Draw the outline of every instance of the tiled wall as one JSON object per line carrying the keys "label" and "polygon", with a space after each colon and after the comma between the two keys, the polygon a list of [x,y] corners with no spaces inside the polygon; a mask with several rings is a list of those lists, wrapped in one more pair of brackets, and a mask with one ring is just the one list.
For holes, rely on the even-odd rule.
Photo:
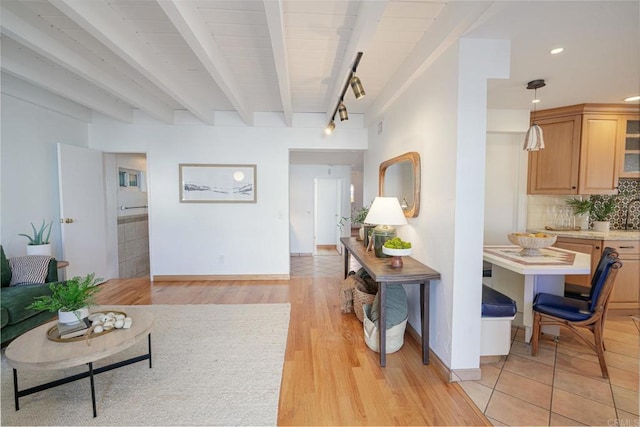
{"label": "tiled wall", "polygon": [[148,277],[150,273],[149,254],[148,217],[147,214],[122,217],[118,218],[118,242],[119,274],[119,278]]}
{"label": "tiled wall", "polygon": [[[566,205],[566,199],[574,196],[546,196],[528,195],[527,223],[527,230],[544,229],[545,226],[554,226],[555,218],[559,208]],[[619,179],[619,194],[617,198],[618,201],[614,212],[611,217],[611,229],[624,229],[627,209],[629,202],[634,199],[640,198],[640,180],[636,179]],[[629,211],[629,229],[640,229],[640,202],[634,202]],[[586,224],[578,219],[576,225],[580,225],[585,230]]]}

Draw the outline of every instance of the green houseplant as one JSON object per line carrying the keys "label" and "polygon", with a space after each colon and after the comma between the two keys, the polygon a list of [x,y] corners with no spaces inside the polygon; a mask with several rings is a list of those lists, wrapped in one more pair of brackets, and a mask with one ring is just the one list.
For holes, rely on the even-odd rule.
{"label": "green houseplant", "polygon": [[609,218],[615,209],[618,197],[614,196],[592,195],[588,200],[581,200],[574,198],[567,199],[567,204],[573,208],[576,215],[581,215],[588,214],[590,220],[594,222],[594,230],[604,232],[608,231],[609,227]]}
{"label": "green houseplant", "polygon": [[84,277],[77,276],[65,282],[51,283],[49,287],[53,294],[38,297],[27,307],[28,309],[45,310],[52,312],[58,311],[59,321],[63,323],[72,323],[81,320],[88,315],[88,307],[96,305],[95,299],[96,293],[101,289],[95,285],[103,279],[96,279],[95,274],[91,273]]}
{"label": "green houseplant", "polygon": [[342,217],[338,224],[341,229],[349,222],[354,226],[363,225],[370,208],[369,204],[368,206],[363,207],[359,209],[354,209],[350,217]]}
{"label": "green houseplant", "polygon": [[27,255],[51,255],[50,234],[51,234],[53,221],[47,224],[46,224],[44,218],[41,225],[37,230],[32,222],[31,225],[33,231],[33,235],[21,233],[17,235],[25,237],[29,240],[27,248]]}
{"label": "green houseplant", "polygon": [[[21,233],[17,235],[26,237],[29,241],[28,245],[42,245],[50,243],[49,239],[50,237],[53,220],[49,224],[45,224],[44,218],[39,229],[36,228],[32,222],[31,225],[33,232],[33,236],[27,234]],[[45,236],[45,232],[47,233]]]}

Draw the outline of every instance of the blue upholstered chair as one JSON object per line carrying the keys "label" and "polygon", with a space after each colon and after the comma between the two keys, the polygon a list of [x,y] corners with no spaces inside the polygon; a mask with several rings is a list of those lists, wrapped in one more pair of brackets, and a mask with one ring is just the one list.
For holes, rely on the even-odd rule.
{"label": "blue upholstered chair", "polygon": [[[618,257],[618,254],[614,248],[608,247],[604,247],[601,257],[592,277],[592,284],[602,272],[604,268],[607,263],[607,255],[613,255],[614,257]],[[568,290],[565,289],[565,296],[567,297],[580,299],[590,301],[593,296],[593,288],[592,286],[588,292],[583,292]]]}
{"label": "blue upholstered chair", "polygon": [[[598,357],[603,378],[608,378],[608,372],[604,356],[603,329],[603,324],[606,314],[608,303],[617,273],[622,264],[618,258],[611,254],[603,255],[591,283],[591,296],[590,300],[585,300],[544,293],[537,294],[534,300],[533,307],[534,314],[531,344],[531,355],[537,355],[542,325],[557,325],[565,327],[573,332],[593,350],[595,351]],[[589,341],[580,331],[581,327],[588,330],[594,335],[594,342]]]}

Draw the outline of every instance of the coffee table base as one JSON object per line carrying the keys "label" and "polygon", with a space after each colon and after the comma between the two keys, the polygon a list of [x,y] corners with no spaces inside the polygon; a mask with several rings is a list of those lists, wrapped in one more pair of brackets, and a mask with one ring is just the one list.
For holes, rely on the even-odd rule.
{"label": "coffee table base", "polygon": [[85,372],[22,390],[19,390],[18,385],[17,370],[13,369],[15,408],[17,412],[19,409],[19,398],[52,388],[88,377],[90,378],[93,415],[94,419],[97,415],[94,381],[94,375],[145,360],[149,360],[149,368],[152,368],[151,334],[148,334],[148,353],[139,356],[98,368],[94,370],[92,362],[88,363],[89,370]]}

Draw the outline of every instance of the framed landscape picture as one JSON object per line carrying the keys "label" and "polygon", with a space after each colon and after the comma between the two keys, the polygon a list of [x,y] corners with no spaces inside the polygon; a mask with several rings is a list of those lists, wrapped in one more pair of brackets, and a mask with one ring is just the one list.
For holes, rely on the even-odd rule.
{"label": "framed landscape picture", "polygon": [[180,198],[180,202],[185,203],[256,203],[256,165],[238,164],[179,164]]}

